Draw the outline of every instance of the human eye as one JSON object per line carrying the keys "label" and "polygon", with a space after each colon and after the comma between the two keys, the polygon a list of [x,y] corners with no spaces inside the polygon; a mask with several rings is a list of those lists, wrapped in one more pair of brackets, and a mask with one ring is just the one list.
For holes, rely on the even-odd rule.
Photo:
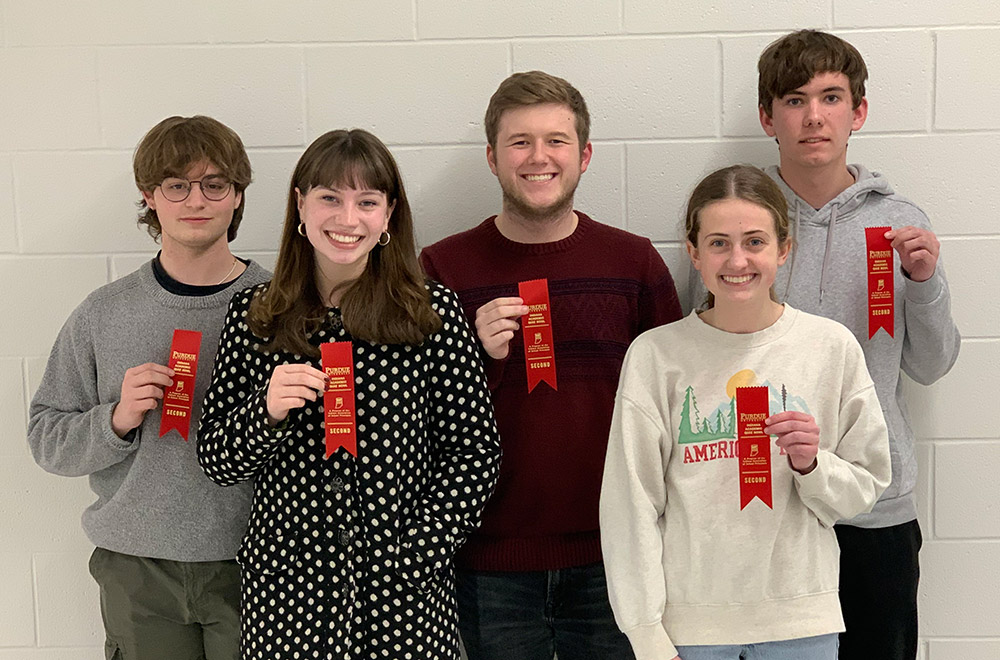
{"label": "human eye", "polygon": [[209,177],[202,180],[202,187],[210,192],[221,193],[227,189],[229,185],[228,181],[222,177]]}
{"label": "human eye", "polygon": [[825,98],[826,102],[830,104],[840,102],[841,98],[839,94],[828,94]]}
{"label": "human eye", "polygon": [[366,209],[371,209],[375,208],[379,206],[378,200],[374,199],[363,199],[360,203],[361,206]]}
{"label": "human eye", "polygon": [[166,190],[179,192],[187,190],[189,186],[189,182],[179,179],[165,179],[160,185]]}
{"label": "human eye", "polygon": [[756,237],[748,239],[748,245],[757,248],[765,246],[765,242],[762,238]]}
{"label": "human eye", "polygon": [[713,248],[720,248],[725,246],[725,240],[719,238],[709,240],[709,246]]}
{"label": "human eye", "polygon": [[787,97],[785,100],[785,105],[792,107],[796,107],[800,105],[802,100],[798,97]]}

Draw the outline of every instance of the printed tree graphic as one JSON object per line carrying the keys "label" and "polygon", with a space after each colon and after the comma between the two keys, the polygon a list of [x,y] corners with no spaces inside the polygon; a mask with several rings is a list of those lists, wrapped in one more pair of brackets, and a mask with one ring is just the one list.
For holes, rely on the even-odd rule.
{"label": "printed tree graphic", "polygon": [[716,420],[715,427],[716,431],[720,432],[725,432],[726,430],[725,422],[721,410],[719,410],[716,415]]}

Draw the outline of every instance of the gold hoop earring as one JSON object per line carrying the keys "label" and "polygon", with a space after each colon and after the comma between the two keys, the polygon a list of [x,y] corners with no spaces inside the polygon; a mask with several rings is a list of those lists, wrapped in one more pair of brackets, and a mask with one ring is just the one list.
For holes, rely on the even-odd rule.
{"label": "gold hoop earring", "polygon": [[384,247],[390,243],[391,237],[388,231],[383,231],[381,235],[379,236],[378,245]]}
{"label": "gold hoop earring", "polygon": [[305,225],[304,222],[300,222],[297,228],[297,230],[300,236],[305,237],[307,236],[305,229]]}

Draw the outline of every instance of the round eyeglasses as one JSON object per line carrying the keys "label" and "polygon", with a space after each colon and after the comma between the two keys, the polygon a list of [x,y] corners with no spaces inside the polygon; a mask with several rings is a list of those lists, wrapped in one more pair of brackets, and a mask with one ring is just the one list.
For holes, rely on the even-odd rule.
{"label": "round eyeglasses", "polygon": [[187,199],[190,194],[194,184],[198,184],[204,197],[211,201],[221,201],[229,194],[232,184],[229,180],[221,176],[207,176],[200,180],[191,181],[179,178],[166,178],[160,183],[161,192],[167,200],[174,202],[181,202]]}

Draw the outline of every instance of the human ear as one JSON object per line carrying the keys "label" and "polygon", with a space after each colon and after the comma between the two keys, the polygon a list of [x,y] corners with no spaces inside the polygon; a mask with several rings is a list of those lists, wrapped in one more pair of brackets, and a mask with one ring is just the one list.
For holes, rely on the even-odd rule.
{"label": "human ear", "polygon": [[143,199],[147,207],[152,210],[156,211],[155,199],[153,191],[146,191],[142,190],[144,191],[140,191]]}
{"label": "human ear", "polygon": [[690,259],[694,268],[700,271],[700,258],[698,249],[689,239],[686,243],[686,248]]}
{"label": "human ear", "polygon": [[759,121],[766,135],[770,137],[776,137],[776,134],[773,123],[773,118],[768,114],[763,105],[759,105]]}
{"label": "human ear", "polygon": [[488,164],[493,174],[497,176],[497,169],[495,155],[495,151],[492,146],[488,144],[486,150],[486,155]]}
{"label": "human ear", "polygon": [[867,99],[863,97],[857,108],[853,109],[852,124],[852,132],[855,131],[860,130],[864,124],[866,120],[868,112],[868,104]]}

